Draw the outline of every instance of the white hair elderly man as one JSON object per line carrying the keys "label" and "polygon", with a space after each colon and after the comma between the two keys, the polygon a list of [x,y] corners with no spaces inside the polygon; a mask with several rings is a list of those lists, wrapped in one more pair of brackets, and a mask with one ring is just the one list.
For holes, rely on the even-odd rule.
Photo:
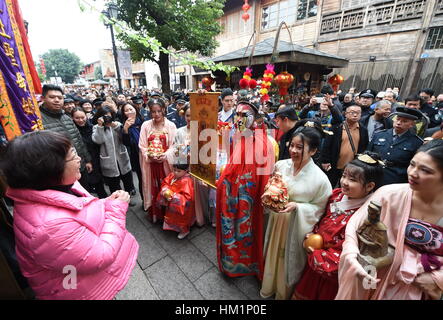
{"label": "white hair elderly man", "polygon": [[364,117],[359,122],[368,129],[369,142],[371,140],[373,135],[377,132],[386,129],[392,128],[392,120],[388,119],[391,113],[391,107],[392,105],[390,101],[386,100],[382,100],[375,103],[374,113],[371,114]]}
{"label": "white hair elderly man", "polygon": [[391,111],[392,113],[396,112],[396,108],[400,106],[397,102],[398,96],[394,91],[390,90],[389,91],[387,90],[384,95],[384,100],[387,100],[391,102]]}

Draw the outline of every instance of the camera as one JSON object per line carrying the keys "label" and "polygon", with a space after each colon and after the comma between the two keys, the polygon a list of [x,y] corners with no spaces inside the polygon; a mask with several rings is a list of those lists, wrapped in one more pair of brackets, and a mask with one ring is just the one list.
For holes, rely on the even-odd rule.
{"label": "camera", "polygon": [[111,124],[113,120],[112,117],[113,116],[105,115],[103,117],[104,124]]}

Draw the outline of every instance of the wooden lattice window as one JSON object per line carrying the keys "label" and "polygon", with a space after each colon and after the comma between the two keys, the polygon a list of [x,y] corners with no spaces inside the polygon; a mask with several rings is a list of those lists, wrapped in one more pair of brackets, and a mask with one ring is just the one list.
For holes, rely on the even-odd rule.
{"label": "wooden lattice window", "polygon": [[430,28],[428,36],[426,43],[425,49],[443,49],[443,27],[437,27],[435,28]]}

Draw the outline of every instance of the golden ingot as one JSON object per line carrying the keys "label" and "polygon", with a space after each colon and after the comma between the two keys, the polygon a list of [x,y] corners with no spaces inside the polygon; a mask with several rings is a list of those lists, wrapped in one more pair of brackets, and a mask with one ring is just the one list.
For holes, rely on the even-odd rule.
{"label": "golden ingot", "polygon": [[321,235],[319,234],[312,234],[305,240],[304,245],[305,249],[309,248],[310,247],[315,250],[318,250],[323,248],[323,239]]}
{"label": "golden ingot", "polygon": [[172,198],[174,193],[169,189],[167,189],[163,192],[163,196],[164,196],[166,200],[170,201]]}

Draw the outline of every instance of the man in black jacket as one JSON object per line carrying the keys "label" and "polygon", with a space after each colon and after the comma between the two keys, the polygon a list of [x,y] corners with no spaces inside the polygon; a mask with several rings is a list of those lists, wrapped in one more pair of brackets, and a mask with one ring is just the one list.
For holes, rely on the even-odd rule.
{"label": "man in black jacket", "polygon": [[70,139],[78,154],[82,158],[81,165],[81,178],[79,181],[85,189],[89,189],[87,181],[87,172],[91,172],[93,169],[91,161],[91,157],[84,144],[80,133],[72,120],[63,110],[64,101],[62,88],[54,85],[44,85],[42,94],[43,102],[42,106],[40,108],[44,129],[63,134]]}
{"label": "man in black jacket", "polygon": [[423,140],[409,130],[414,126],[415,122],[423,116],[418,110],[405,107],[398,107],[394,121],[393,128],[381,131],[375,134],[371,142],[368,147],[368,151],[377,152],[385,162],[386,166],[384,170],[383,185],[397,183],[407,183],[407,169],[411,160],[419,147],[423,144]]}
{"label": "man in black jacket", "polygon": [[294,128],[297,121],[298,117],[294,108],[291,104],[278,110],[275,114],[275,122],[279,129],[284,133],[279,142],[279,156],[278,160],[290,159],[289,151],[289,147],[292,136],[295,130]]}
{"label": "man in black jacket", "polygon": [[362,110],[361,116],[364,117],[371,113],[371,109],[370,107],[374,102],[376,95],[377,97],[377,92],[371,89],[366,89],[359,93],[359,96],[358,103],[361,107],[361,111]]}
{"label": "man in black jacket", "polygon": [[333,129],[333,135],[328,135],[325,140],[320,159],[321,161],[322,167],[326,172],[333,188],[336,186],[341,178],[342,172],[347,163],[353,160],[357,153],[362,153],[366,148],[369,142],[367,129],[359,123],[361,116],[361,107],[356,105],[347,108],[345,114],[345,121]]}
{"label": "man in black jacket", "polygon": [[434,108],[431,101],[431,97],[434,95],[434,91],[432,89],[428,88],[427,89],[423,89],[419,91],[419,96],[422,100],[420,102],[420,111],[426,115],[429,119],[430,121],[428,127],[429,128],[433,128],[439,126],[440,126],[441,122],[434,116],[438,113],[438,110]]}

